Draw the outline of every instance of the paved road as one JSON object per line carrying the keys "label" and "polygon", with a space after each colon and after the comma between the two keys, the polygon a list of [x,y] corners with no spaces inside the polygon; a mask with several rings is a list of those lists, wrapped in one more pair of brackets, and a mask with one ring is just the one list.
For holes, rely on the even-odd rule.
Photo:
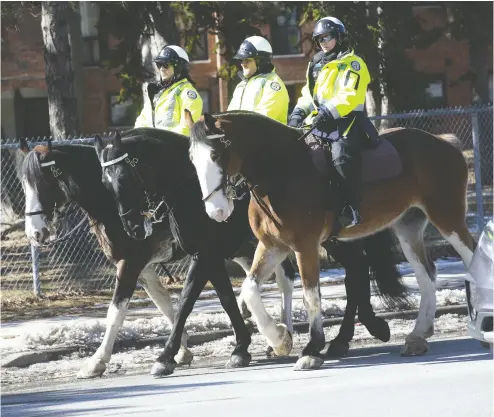
{"label": "paved road", "polygon": [[492,417],[493,370],[492,365],[492,354],[472,339],[449,339],[431,342],[431,351],[427,356],[415,358],[400,358],[398,346],[364,348],[352,351],[352,355],[340,361],[326,362],[322,370],[307,372],[295,372],[291,369],[296,358],[272,360],[262,359],[255,361],[251,367],[229,372],[222,368],[223,361],[210,363],[206,368],[179,369],[174,376],[166,379],[156,380],[147,375],[140,375],[76,382],[57,387],[41,387],[35,391],[2,396],[2,416],[43,417],[96,416],[173,417],[177,416],[221,417],[304,416],[339,417]]}

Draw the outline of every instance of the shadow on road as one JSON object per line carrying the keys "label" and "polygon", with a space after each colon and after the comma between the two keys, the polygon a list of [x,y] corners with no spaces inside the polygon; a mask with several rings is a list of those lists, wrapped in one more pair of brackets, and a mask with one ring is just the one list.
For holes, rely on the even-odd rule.
{"label": "shadow on road", "polygon": [[[97,412],[100,408],[85,407],[83,403],[91,403],[105,400],[135,397],[136,406],[140,407],[147,402],[152,403],[150,396],[174,393],[181,393],[208,386],[226,385],[238,382],[224,381],[203,383],[181,384],[168,384],[169,379],[164,379],[152,384],[96,388],[90,389],[73,389],[48,391],[25,394],[15,394],[2,396],[1,416],[41,417],[65,417],[68,412],[59,406],[71,404],[70,415],[79,415],[83,416],[92,412]],[[127,414],[132,411],[127,407],[105,407],[104,411],[122,409],[122,414]],[[80,404],[81,408],[76,410],[75,404]],[[56,410],[50,408],[56,406]]]}
{"label": "shadow on road", "polygon": [[[194,383],[179,383],[181,374],[177,373],[171,377],[147,384],[136,383],[132,385],[124,378],[114,379],[109,386],[96,386],[106,384],[104,380],[93,381],[96,387],[88,389],[72,387],[64,389],[22,394],[11,394],[2,396],[2,416],[45,417],[64,417],[68,414],[63,405],[70,407],[70,415],[81,416],[98,412],[97,402],[106,400],[131,398],[137,408],[147,404],[152,405],[154,396],[190,392],[205,387],[244,383],[238,380]],[[435,366],[448,363],[492,360],[492,353],[481,347],[478,341],[471,339],[450,339],[429,342],[430,350],[425,356],[407,357],[400,357],[401,346],[387,345],[368,347],[351,350],[348,356],[340,360],[327,360],[319,371],[310,372],[304,375],[293,372],[293,379],[326,378],[332,369],[372,367],[411,363],[426,366]],[[235,370],[230,372],[262,372],[274,368],[291,368],[297,359],[296,355],[286,358],[270,358],[254,360],[249,367]],[[107,407],[105,404],[104,411],[114,410],[115,413],[132,414],[132,407]],[[209,371],[216,369],[220,372],[228,374],[223,365],[208,366]],[[276,381],[265,377],[265,383],[269,384]],[[283,374],[284,381],[292,379]]]}

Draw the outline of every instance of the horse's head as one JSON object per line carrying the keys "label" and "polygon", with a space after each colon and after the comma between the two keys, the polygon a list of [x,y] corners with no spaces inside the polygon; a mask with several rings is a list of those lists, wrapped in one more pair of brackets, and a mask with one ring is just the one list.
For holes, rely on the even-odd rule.
{"label": "horse's head", "polygon": [[198,122],[192,126],[191,133],[190,158],[196,169],[200,184],[207,214],[213,219],[219,222],[227,220],[232,213],[234,208],[231,192],[232,188],[228,179],[238,174],[241,167],[241,159],[231,132],[231,121],[205,113]]}
{"label": "horse's head", "polygon": [[77,188],[69,175],[68,164],[63,153],[53,149],[50,140],[47,146],[37,146],[27,154],[24,160],[22,170],[22,182],[26,197],[25,230],[27,236],[33,244],[38,245],[46,242],[50,235],[48,224],[53,218],[55,209],[59,208],[69,201]]}
{"label": "horse's head", "polygon": [[112,194],[116,202],[119,214],[126,233],[133,239],[142,240],[151,235],[153,230],[152,223],[149,213],[151,208],[147,190],[152,189],[154,183],[145,166],[139,162],[139,158],[127,153],[126,144],[122,141],[119,133],[117,133],[113,144],[104,145],[100,137],[96,135],[94,146],[102,168],[102,181],[104,185]]}

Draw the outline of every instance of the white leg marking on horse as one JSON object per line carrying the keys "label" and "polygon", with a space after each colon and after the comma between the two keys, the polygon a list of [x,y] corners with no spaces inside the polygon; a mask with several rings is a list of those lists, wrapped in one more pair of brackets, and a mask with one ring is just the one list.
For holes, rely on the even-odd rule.
{"label": "white leg marking on horse", "polygon": [[232,259],[235,262],[240,266],[241,266],[247,276],[249,273],[252,265],[252,261],[247,257],[236,257]]}
{"label": "white leg marking on horse", "polygon": [[108,309],[106,321],[106,331],[102,342],[95,354],[84,363],[77,376],[79,378],[89,378],[100,375],[106,370],[106,365],[110,360],[114,344],[120,328],[125,318],[128,307],[129,299],[124,299],[118,304],[111,303]]}
{"label": "white leg marking on horse", "polygon": [[[175,319],[172,301],[171,297],[167,289],[160,282],[156,272],[154,265],[147,265],[140,275],[140,280],[145,290],[157,307],[167,320],[172,328]],[[188,336],[186,331],[184,330],[181,339],[181,349],[187,349],[187,340]]]}
{"label": "white leg marking on horse", "polygon": [[273,347],[278,346],[281,342],[280,338],[278,334],[275,321],[266,311],[256,282],[253,276],[248,276],[244,281],[242,285],[242,295],[256,323],[261,334],[263,334],[267,339],[269,344]]}
{"label": "white leg marking on horse", "polygon": [[293,282],[286,276],[282,265],[281,264],[276,267],[275,272],[276,281],[281,294],[281,317],[282,321],[287,327],[289,331],[293,333],[292,310],[293,286]]}
{"label": "white leg marking on horse", "polygon": [[[46,217],[44,214],[36,214],[38,215],[25,216],[25,231],[27,238],[33,242],[31,243],[38,243],[34,236],[36,232],[43,234],[43,229],[48,229],[45,221]],[[25,194],[25,201],[26,213],[40,211],[42,210],[42,207],[38,197],[37,191],[31,187],[25,179],[23,181],[23,186]]]}
{"label": "white leg marking on horse", "polygon": [[306,301],[306,307],[310,324],[312,328],[321,329],[322,331],[322,325],[321,302],[319,292],[319,287],[304,289],[304,297]]}
{"label": "white leg marking on horse", "polygon": [[466,268],[468,268],[471,262],[473,255],[473,253],[461,240],[456,232],[454,232],[448,236],[444,235],[444,237],[453,247],[458,253],[461,257],[464,263]]}
{"label": "white leg marking on horse", "polygon": [[192,162],[196,169],[201,189],[203,195],[203,199],[209,197],[205,203],[205,208],[208,215],[213,219],[219,222],[225,221],[233,212],[233,202],[227,199],[223,190],[221,189],[213,193],[216,187],[221,184],[223,177],[221,168],[217,163],[212,160],[211,155],[212,148],[202,143],[195,143],[190,149],[190,154]]}
{"label": "white leg marking on horse", "polygon": [[416,253],[411,242],[398,235],[404,254],[414,270],[419,288],[421,293],[421,297],[418,316],[417,318],[415,328],[411,333],[420,337],[424,337],[428,330],[430,329],[434,322],[436,307],[436,284],[429,275],[427,270],[427,266],[422,263]]}

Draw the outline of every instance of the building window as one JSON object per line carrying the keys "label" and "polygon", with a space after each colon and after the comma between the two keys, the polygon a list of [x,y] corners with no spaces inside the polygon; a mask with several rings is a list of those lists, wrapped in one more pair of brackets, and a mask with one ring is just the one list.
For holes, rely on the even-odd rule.
{"label": "building window", "polygon": [[192,50],[189,55],[190,61],[204,61],[209,59],[208,50],[208,34],[206,30],[201,30],[199,34],[198,38],[196,39]]}
{"label": "building window", "polygon": [[425,103],[427,108],[439,108],[444,107],[446,102],[445,98],[444,89],[444,81],[441,79],[436,79],[430,81],[427,88],[425,90]]}
{"label": "building window", "polygon": [[198,92],[202,99],[203,103],[203,108],[202,113],[209,113],[210,111],[210,91],[208,90],[198,90]]}
{"label": "building window", "polygon": [[299,18],[299,12],[296,7],[292,10],[286,9],[283,13],[277,16],[270,26],[271,34],[271,41],[274,55],[286,55],[301,54],[301,31],[298,24]]}
{"label": "building window", "polygon": [[85,1],[80,3],[81,30],[83,40],[82,51],[82,65],[87,66],[94,66],[100,62],[100,39],[98,30],[98,26],[100,18],[100,12],[99,5],[94,2]]}
{"label": "building window", "polygon": [[136,114],[136,109],[134,103],[130,98],[120,103],[118,101],[118,94],[110,95],[110,122],[112,126],[132,126],[135,124]]}

